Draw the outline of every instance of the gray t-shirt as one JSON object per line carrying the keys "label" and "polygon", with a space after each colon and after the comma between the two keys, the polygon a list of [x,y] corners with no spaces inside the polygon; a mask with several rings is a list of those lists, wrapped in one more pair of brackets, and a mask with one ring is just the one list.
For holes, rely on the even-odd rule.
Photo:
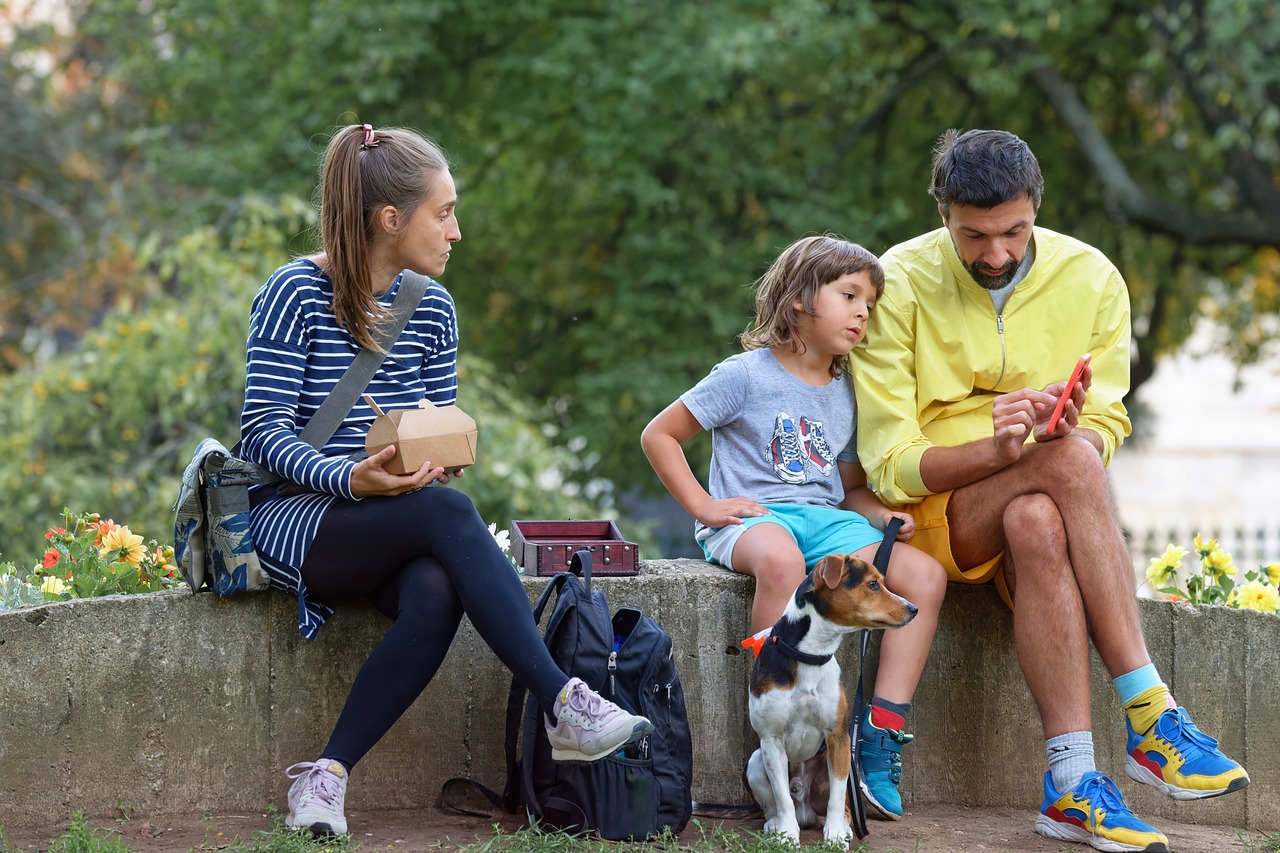
{"label": "gray t-shirt", "polygon": [[856,462],[855,403],[852,379],[845,374],[821,386],[809,385],[786,370],[768,348],[761,348],[731,356],[713,368],[709,375],[679,398],[703,428],[712,432],[709,492],[713,499],[746,496],[760,503],[804,504],[837,507],[845,496],[836,461]]}

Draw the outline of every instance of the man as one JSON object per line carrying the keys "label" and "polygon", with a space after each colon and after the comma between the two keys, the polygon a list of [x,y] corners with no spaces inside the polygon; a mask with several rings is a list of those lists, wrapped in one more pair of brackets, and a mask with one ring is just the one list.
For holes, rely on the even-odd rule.
{"label": "man", "polygon": [[[912,511],[918,527],[914,543],[942,562],[952,580],[977,583],[992,580],[1013,610],[1017,656],[1042,720],[1049,768],[1036,832],[1104,850],[1166,851],[1165,836],[1133,817],[1112,781],[1095,770],[1090,719],[1089,640],[1093,642],[1121,697],[1129,735],[1126,773],[1179,799],[1209,797],[1243,789],[1249,776],[1178,708],[1149,658],[1140,624],[1130,560],[1110,503],[1104,468],[1131,429],[1122,399],[1129,387],[1130,319],[1127,289],[1118,271],[1101,253],[1082,242],[1034,225],[1044,185],[1036,159],[1024,141],[1005,131],[946,132],[936,145],[931,190],[944,227],[890,249],[883,258],[887,287],[871,317],[866,346],[853,352],[857,382],[859,454],[873,486],[885,503]],[[900,759],[877,748],[894,741],[892,737],[873,739],[860,757],[871,788]],[[1092,354],[1079,383],[1068,389],[1065,380],[1079,356]],[[1062,423],[1049,433],[1051,412],[1061,394],[1069,395]]]}

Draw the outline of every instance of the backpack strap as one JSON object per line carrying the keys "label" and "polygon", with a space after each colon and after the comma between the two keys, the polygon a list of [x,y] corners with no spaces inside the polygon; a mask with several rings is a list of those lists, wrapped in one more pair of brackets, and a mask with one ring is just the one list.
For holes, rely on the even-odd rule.
{"label": "backpack strap", "polygon": [[[555,797],[540,802],[535,794],[533,779],[533,757],[542,717],[536,703],[530,708],[527,688],[513,677],[508,695],[504,747],[506,777],[502,794],[497,793],[471,777],[454,777],[444,781],[436,806],[446,812],[482,817],[492,815],[459,804],[458,800],[468,788],[476,790],[496,807],[508,813],[517,813],[523,805],[534,820],[540,820],[547,809],[569,812],[582,811],[577,804]],[[533,608],[533,621],[539,626],[553,598],[558,602],[564,588],[574,576],[581,577],[583,589],[582,601],[591,602],[592,553],[587,548],[574,553],[566,571],[559,572],[550,579]],[[547,636],[554,632],[555,625],[547,625]],[[523,747],[518,757],[517,745]]]}
{"label": "backpack strap", "polygon": [[591,592],[592,564],[592,554],[591,550],[583,548],[574,553],[566,570],[583,578],[584,589],[587,600],[590,600]]}
{"label": "backpack strap", "polygon": [[[504,800],[511,805],[511,811],[517,810],[522,800],[535,817],[541,818],[542,806],[535,795],[533,780],[533,764],[534,746],[538,733],[537,725],[540,721],[540,714],[528,713],[526,698],[527,691],[524,685],[513,679],[507,707],[507,727],[505,745],[507,764],[507,779],[504,791]],[[569,572],[562,572],[555,575],[544,590],[534,608],[533,617],[535,624],[541,624],[543,614],[554,592],[557,601],[570,576]],[[516,756],[517,737],[520,733],[523,722],[522,757],[518,760]],[[590,571],[588,566],[586,576],[589,580]],[[576,564],[578,557],[576,553],[573,558]],[[549,624],[548,633],[553,629]]]}
{"label": "backpack strap", "polygon": [[[532,796],[531,760],[521,761],[516,754],[522,727],[526,717],[525,711],[527,688],[513,677],[509,690],[505,721],[504,755],[506,770],[503,792],[499,794],[473,778],[467,777],[452,777],[444,782],[437,800],[437,807],[446,812],[481,817],[491,817],[489,813],[483,812],[460,805],[457,801],[468,788],[476,790],[497,808],[511,814],[517,813],[520,807],[522,785],[526,792],[530,810],[540,817],[541,807]],[[554,594],[557,599],[569,576],[565,571],[554,576],[547,584],[533,609],[534,624],[541,624],[542,617]],[[526,737],[533,736],[526,730]]]}
{"label": "backpack strap", "polygon": [[378,349],[362,348],[337,384],[302,430],[299,437],[314,448],[319,449],[327,443],[350,412],[359,396],[364,390],[419,306],[430,283],[430,279],[406,268],[401,274],[400,287],[390,309],[389,322],[376,331]]}
{"label": "backpack strap", "polygon": [[[851,754],[851,766],[847,793],[850,807],[852,825],[858,839],[865,838],[868,833],[865,810],[861,799],[858,764],[858,750],[860,742],[862,716],[866,711],[864,703],[864,686],[865,660],[870,633],[870,629],[862,631],[859,655],[859,673],[849,728]],[[883,576],[887,576],[890,556],[898,531],[902,524],[902,519],[892,517],[886,527],[883,539],[873,559],[873,564]]]}
{"label": "backpack strap", "polygon": [[[532,815],[540,819],[545,808],[558,808],[562,810],[568,805],[551,800],[539,802],[535,791],[533,778],[534,748],[539,733],[538,728],[541,721],[541,714],[526,711],[523,716],[524,724],[522,746],[523,755],[517,766],[520,777],[518,784],[524,795],[523,799]],[[558,602],[561,591],[572,575],[581,576],[583,591],[580,601],[588,605],[591,601],[592,552],[588,549],[581,549],[573,554],[566,571],[557,574],[547,586],[534,609],[535,624],[540,624],[545,607],[554,589]],[[508,771],[512,770],[514,757],[514,740],[511,735],[512,729],[512,713],[519,713],[509,698],[508,709]],[[517,790],[513,789],[512,779],[509,774],[506,794],[518,803]],[[557,626],[548,623],[545,636],[553,636]],[[521,685],[520,692],[522,699],[525,691]],[[513,679],[513,694],[516,685]]]}

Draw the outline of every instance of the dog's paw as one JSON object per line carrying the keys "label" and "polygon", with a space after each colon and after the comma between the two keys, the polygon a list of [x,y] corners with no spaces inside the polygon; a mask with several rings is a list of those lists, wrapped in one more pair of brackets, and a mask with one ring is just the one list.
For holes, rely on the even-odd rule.
{"label": "dog's paw", "polygon": [[799,845],[800,833],[799,826],[792,822],[788,822],[780,818],[774,818],[765,822],[763,829],[765,835],[774,834],[784,836],[798,846]]}
{"label": "dog's paw", "polygon": [[824,827],[823,835],[826,842],[840,845],[847,850],[850,843],[854,838],[854,832],[851,826],[843,821],[831,821],[829,820]]}

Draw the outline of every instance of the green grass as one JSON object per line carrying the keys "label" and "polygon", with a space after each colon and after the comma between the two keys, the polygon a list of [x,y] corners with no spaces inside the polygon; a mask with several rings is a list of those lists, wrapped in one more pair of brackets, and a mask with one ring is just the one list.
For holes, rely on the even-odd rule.
{"label": "green grass", "polygon": [[[743,833],[720,828],[710,829],[695,820],[692,825],[698,834],[698,839],[683,844],[670,832],[648,842],[607,842],[577,837],[533,827],[510,832],[495,824],[492,837],[472,844],[455,846],[442,842],[441,847],[473,853],[638,853],[661,853],[665,851],[687,853],[794,853],[795,847],[778,836],[768,836],[754,832]],[[272,812],[272,829],[256,832],[247,840],[237,838],[231,841],[209,838],[190,852],[213,851],[220,853],[357,853],[362,847],[348,836],[321,838],[288,829],[280,816]],[[91,827],[80,812],[75,812],[68,829],[49,844],[48,853],[128,853],[130,848],[112,831],[97,830]],[[843,848],[833,845],[810,845],[805,849],[817,853],[835,853]],[[0,825],[0,853],[23,853],[9,844]],[[864,842],[850,848],[851,853],[867,853],[868,845]]]}
{"label": "green grass", "polygon": [[[272,811],[271,816],[272,826],[270,830],[254,832],[249,840],[237,839],[227,842],[207,838],[198,848],[192,848],[192,853],[203,851],[217,851],[221,853],[357,853],[362,846],[352,841],[350,835],[331,838],[316,838],[307,833],[291,830],[284,825],[283,819]],[[78,810],[72,816],[69,828],[61,835],[50,842],[46,853],[129,853],[130,849],[114,832],[93,829]],[[24,853],[8,842],[2,826],[0,826],[0,853]],[[127,823],[127,817],[118,823]]]}
{"label": "green grass", "polygon": [[[644,842],[607,842],[571,836],[559,832],[545,831],[535,827],[508,832],[495,824],[492,838],[457,848],[468,853],[575,853],[661,853],[665,851],[681,851],[685,853],[794,853],[797,847],[780,836],[716,828],[711,830],[695,819],[691,825],[699,837],[691,842],[682,842],[669,831],[655,839]],[[833,853],[845,850],[841,845],[825,844],[806,846],[806,851]],[[868,845],[864,842],[850,848],[850,853],[867,853]]]}
{"label": "green grass", "polygon": [[[361,844],[352,841],[351,835],[328,837],[316,837],[307,832],[290,829],[284,824],[284,818],[273,807],[267,807],[272,829],[254,832],[248,841],[237,838],[228,843],[220,840],[215,843],[211,841],[201,845],[201,850],[216,850],[220,853],[355,853],[361,849]],[[206,820],[206,836],[209,825]]]}
{"label": "green grass", "polygon": [[1248,853],[1280,853],[1280,834],[1267,834],[1259,833],[1249,836],[1242,832],[1238,836]]}
{"label": "green grass", "polygon": [[[691,825],[697,836],[694,840],[682,842],[670,832],[648,842],[603,842],[530,827],[510,832],[494,824],[492,837],[465,846],[440,842],[440,850],[458,850],[464,853],[677,853],[795,853],[796,848],[778,836],[707,827],[695,819]],[[362,847],[349,836],[319,838],[286,828],[282,817],[271,810],[271,829],[252,833],[248,840],[237,838],[229,842],[209,837],[190,853],[347,853],[358,853]],[[129,853],[130,848],[112,831],[97,830],[90,826],[78,810],[72,816],[69,828],[49,845],[46,853]],[[1280,853],[1280,833],[1241,833],[1237,836],[1248,853]],[[841,849],[834,844],[806,845],[805,853],[836,853]],[[4,829],[0,824],[0,853],[23,853],[8,842]],[[866,841],[850,846],[850,853],[870,853]],[[921,853],[907,849],[899,853]]]}

